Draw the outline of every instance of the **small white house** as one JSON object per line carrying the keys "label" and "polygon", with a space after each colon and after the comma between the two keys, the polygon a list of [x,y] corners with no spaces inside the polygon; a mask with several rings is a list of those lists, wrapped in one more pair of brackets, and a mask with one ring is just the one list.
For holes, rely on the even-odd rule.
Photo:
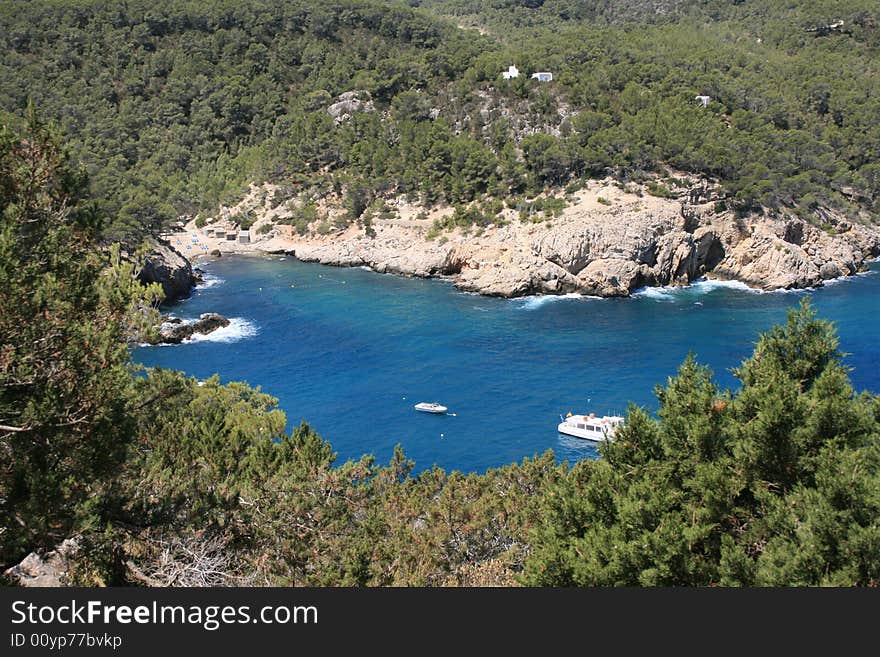
{"label": "small white house", "polygon": [[694,100],[699,102],[702,107],[707,107],[711,101],[711,97],[706,95],[698,95],[694,97]]}
{"label": "small white house", "polygon": [[250,243],[250,232],[247,230],[243,230],[238,233],[238,239],[239,243],[245,244]]}
{"label": "small white house", "polygon": [[531,75],[531,78],[539,80],[541,82],[549,82],[553,80],[552,72],[536,72]]}
{"label": "small white house", "polygon": [[515,65],[511,65],[508,70],[502,73],[503,79],[508,80],[519,77],[519,71]]}

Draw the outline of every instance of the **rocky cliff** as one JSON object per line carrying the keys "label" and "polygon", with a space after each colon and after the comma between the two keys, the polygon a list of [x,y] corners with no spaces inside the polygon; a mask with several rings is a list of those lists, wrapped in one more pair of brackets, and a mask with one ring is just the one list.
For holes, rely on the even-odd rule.
{"label": "rocky cliff", "polygon": [[153,243],[140,266],[138,278],[143,284],[158,283],[162,286],[166,302],[188,297],[197,281],[197,278],[189,261],[167,242],[159,240]]}
{"label": "rocky cliff", "polygon": [[[568,205],[560,216],[524,223],[514,210],[505,210],[493,226],[437,232],[433,222],[452,209],[435,211],[426,218],[419,207],[407,204],[402,198],[394,200],[395,217],[372,220],[370,234],[358,224],[324,234],[297,235],[290,226],[282,225],[286,209],[267,205],[252,208],[260,218],[254,227],[270,224],[264,234],[251,228],[256,240],[249,244],[206,239],[210,247],[225,252],[263,251],[292,253],[299,259],[341,266],[366,266],[377,271],[424,277],[449,275],[460,289],[503,297],[574,292],[602,296],[626,296],[641,286],[685,285],[702,276],[738,280],[760,289],[802,288],[823,285],[823,281],[863,271],[866,259],[880,254],[880,229],[867,223],[858,223],[823,209],[820,228],[787,212],[739,217],[715,202],[710,189],[691,187],[670,198],[650,196],[642,186],[624,186],[610,180],[596,181],[568,198]],[[333,206],[324,206],[328,218],[333,219]]]}

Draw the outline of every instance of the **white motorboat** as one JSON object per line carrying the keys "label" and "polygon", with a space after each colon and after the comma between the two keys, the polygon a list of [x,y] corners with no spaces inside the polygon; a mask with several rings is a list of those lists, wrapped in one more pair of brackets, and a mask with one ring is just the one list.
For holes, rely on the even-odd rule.
{"label": "white motorboat", "polygon": [[447,407],[435,402],[427,403],[429,402],[423,402],[415,404],[414,408],[418,411],[436,414],[444,414],[448,411]]}
{"label": "white motorboat", "polygon": [[623,425],[625,419],[620,416],[608,416],[598,417],[593,413],[586,415],[573,415],[569,413],[558,426],[558,431],[564,434],[592,441],[599,442],[610,440],[614,435],[617,429]]}

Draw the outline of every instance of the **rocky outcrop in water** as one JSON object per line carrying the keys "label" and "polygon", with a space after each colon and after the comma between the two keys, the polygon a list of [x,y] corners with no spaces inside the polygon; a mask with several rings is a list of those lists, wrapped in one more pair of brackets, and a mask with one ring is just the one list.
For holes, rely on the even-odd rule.
{"label": "rocky outcrop in water", "polygon": [[138,278],[143,284],[159,283],[162,287],[166,302],[174,301],[190,296],[192,289],[198,280],[189,261],[169,244],[163,241],[157,241],[149,250],[140,266]]}
{"label": "rocky outcrop in water", "polygon": [[185,340],[192,338],[196,333],[205,335],[230,324],[230,320],[216,313],[203,313],[197,321],[186,323],[178,318],[164,318],[163,324],[159,330],[159,343],[172,344],[178,344]]}

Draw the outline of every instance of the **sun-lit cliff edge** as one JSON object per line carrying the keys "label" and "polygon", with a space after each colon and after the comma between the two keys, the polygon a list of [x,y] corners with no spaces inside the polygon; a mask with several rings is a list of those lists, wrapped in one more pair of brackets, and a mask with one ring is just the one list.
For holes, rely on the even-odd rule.
{"label": "sun-lit cliff edge", "polygon": [[[222,207],[216,217],[187,223],[185,231],[171,236],[171,243],[190,257],[255,252],[288,253],[300,259],[335,266],[365,266],[376,271],[421,277],[450,276],[459,289],[494,296],[577,293],[601,296],[625,296],[643,286],[685,285],[702,276],[741,281],[753,287],[768,290],[822,286],[823,282],[863,271],[866,260],[880,254],[880,229],[861,217],[850,218],[832,211],[816,210],[825,222],[819,227],[791,213],[737,215],[727,208],[712,186],[695,180],[666,196],[652,196],[648,186],[603,179],[565,196],[567,205],[555,215],[524,220],[516,209],[504,208],[490,225],[439,229],[454,210],[446,206],[429,210],[400,197],[388,198],[384,215],[333,229],[334,219],[346,213],[339,199],[329,195],[318,202],[319,218],[299,231],[288,222],[299,201],[275,204],[275,185],[252,185],[247,195],[234,207]],[[246,215],[253,218],[244,242],[234,218]]]}

